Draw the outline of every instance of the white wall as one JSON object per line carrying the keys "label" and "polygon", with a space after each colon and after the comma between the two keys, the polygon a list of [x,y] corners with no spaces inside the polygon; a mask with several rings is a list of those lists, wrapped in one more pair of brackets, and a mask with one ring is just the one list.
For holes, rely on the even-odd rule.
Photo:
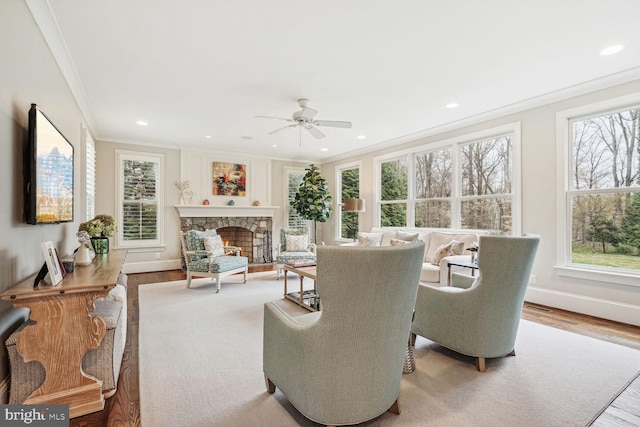
{"label": "white wall", "polygon": [[[360,214],[361,230],[368,230],[374,223],[374,191],[376,184],[373,180],[375,167],[373,158],[379,155],[446,139],[516,122],[521,122],[522,150],[522,231],[540,234],[542,238],[533,271],[536,276],[536,285],[530,285],[527,294],[528,301],[632,324],[640,325],[640,278],[635,286],[616,284],[605,281],[586,280],[559,276],[556,268],[556,174],[563,170],[556,163],[556,114],[561,111],[640,91],[639,80],[516,113],[423,138],[407,143],[323,164],[321,170],[324,177],[330,181],[330,188],[335,191],[335,167],[356,160],[362,160],[361,179],[361,196],[367,200],[367,211]],[[336,225],[333,218],[322,227],[324,239],[333,238]]]}

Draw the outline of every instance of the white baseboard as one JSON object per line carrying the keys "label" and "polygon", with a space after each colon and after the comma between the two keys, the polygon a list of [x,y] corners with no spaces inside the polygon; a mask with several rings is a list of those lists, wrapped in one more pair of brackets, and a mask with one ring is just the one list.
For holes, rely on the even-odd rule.
{"label": "white baseboard", "polygon": [[9,397],[10,376],[5,377],[0,384],[0,404],[8,404],[9,398]]}
{"label": "white baseboard", "polygon": [[590,297],[529,286],[524,300],[529,302],[579,313],[610,320],[633,325],[640,326],[640,306],[633,305]]}
{"label": "white baseboard", "polygon": [[159,271],[176,270],[181,268],[181,262],[178,258],[178,260],[171,260],[153,261],[145,262],[129,263],[125,263],[122,268],[122,272],[126,274],[137,273],[141,273]]}

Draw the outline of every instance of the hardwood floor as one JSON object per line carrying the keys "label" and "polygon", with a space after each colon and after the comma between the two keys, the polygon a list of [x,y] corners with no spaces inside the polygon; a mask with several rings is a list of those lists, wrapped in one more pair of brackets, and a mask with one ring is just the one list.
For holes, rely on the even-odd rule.
{"label": "hardwood floor", "polygon": [[[114,396],[106,400],[105,407],[102,411],[76,418],[71,420],[70,426],[140,426],[140,402],[138,378],[138,331],[139,321],[138,298],[138,286],[143,284],[179,280],[185,279],[185,274],[178,270],[150,273],[130,274],[128,281],[128,321],[127,338],[117,391]],[[610,321],[557,309],[526,303],[523,310],[522,318],[549,326],[558,328],[640,350],[640,327]],[[636,380],[607,410],[594,425],[603,426],[632,426],[635,419],[640,421],[640,414],[636,408],[640,408],[640,380]],[[249,271],[270,271],[271,267],[252,266]]]}

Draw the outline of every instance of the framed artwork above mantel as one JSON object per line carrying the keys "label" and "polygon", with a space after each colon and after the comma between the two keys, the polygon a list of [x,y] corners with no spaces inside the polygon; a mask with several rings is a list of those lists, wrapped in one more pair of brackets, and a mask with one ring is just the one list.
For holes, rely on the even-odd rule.
{"label": "framed artwork above mantel", "polygon": [[215,196],[233,196],[246,197],[247,172],[247,168],[245,164],[241,164],[224,162],[217,162],[213,161],[212,188],[212,194]]}

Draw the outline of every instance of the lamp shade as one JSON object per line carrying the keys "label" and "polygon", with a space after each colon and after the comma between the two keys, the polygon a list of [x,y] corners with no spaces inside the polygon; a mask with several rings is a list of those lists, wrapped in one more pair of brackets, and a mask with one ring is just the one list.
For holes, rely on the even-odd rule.
{"label": "lamp shade", "polygon": [[363,199],[349,198],[351,199],[344,199],[343,204],[344,202],[344,211],[347,212],[364,212],[365,210],[365,200]]}

